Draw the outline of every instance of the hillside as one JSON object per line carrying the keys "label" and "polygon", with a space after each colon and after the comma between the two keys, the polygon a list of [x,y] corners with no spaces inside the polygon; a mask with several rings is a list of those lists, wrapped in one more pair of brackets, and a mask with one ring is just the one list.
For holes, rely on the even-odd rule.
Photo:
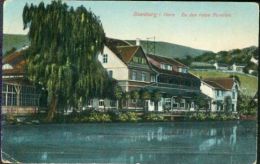
{"label": "hillside", "polygon": [[[155,54],[159,56],[162,56],[172,58],[185,58],[186,56],[190,56],[194,57],[199,56],[205,53],[205,52],[209,52],[209,51],[197,49],[181,45],[166,42],[162,42],[158,41],[159,42],[155,42]],[[145,52],[146,52],[147,46],[147,41],[142,40],[140,43]],[[128,42],[132,44],[136,44],[136,41],[134,40],[128,40]],[[153,46],[153,42],[152,41],[148,41],[149,48],[151,46]]]}
{"label": "hillside", "polygon": [[190,72],[198,77],[206,78],[221,77],[229,77],[230,75],[234,75],[238,76],[241,83],[241,85],[240,87],[242,91],[242,95],[243,94],[250,96],[254,96],[256,92],[258,89],[258,81],[257,77],[251,76],[246,74],[232,73],[226,73],[218,71],[210,70],[212,71],[200,71],[190,70]]}
{"label": "hillside", "polygon": [[25,35],[8,34],[4,34],[3,37],[3,49],[2,51],[4,55],[7,51],[9,51],[13,48],[19,49],[27,45],[29,45],[29,40],[27,36]]}

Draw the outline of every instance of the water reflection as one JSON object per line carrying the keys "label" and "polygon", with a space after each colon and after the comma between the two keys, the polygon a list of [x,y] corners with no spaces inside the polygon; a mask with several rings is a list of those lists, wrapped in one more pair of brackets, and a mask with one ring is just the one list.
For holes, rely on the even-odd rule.
{"label": "water reflection", "polygon": [[[254,161],[256,157],[256,130],[255,123],[243,122],[239,123],[235,122],[210,122],[196,123],[192,122],[190,123],[174,123],[132,124],[103,124],[57,125],[51,125],[47,127],[43,125],[37,126],[20,127],[12,126],[4,128],[3,147],[4,151],[15,157],[18,161],[27,162],[55,162],[90,163],[94,162],[99,163],[184,163],[190,164],[199,163],[220,163],[224,164],[239,163],[249,163]],[[39,156],[34,156],[36,152]]]}

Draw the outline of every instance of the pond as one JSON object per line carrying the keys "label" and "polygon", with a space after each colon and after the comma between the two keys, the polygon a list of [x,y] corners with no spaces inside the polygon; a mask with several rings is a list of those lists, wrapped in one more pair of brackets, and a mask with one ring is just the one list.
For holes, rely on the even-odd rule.
{"label": "pond", "polygon": [[177,163],[186,164],[252,164],[256,159],[256,121],[228,121],[224,122],[184,122],[150,123],[115,123],[81,124],[57,124],[35,125],[7,125],[3,126],[2,145],[2,151],[6,154],[23,163],[46,163],[50,162],[55,163],[110,163],[149,164],[153,163],[168,164],[173,164]]}

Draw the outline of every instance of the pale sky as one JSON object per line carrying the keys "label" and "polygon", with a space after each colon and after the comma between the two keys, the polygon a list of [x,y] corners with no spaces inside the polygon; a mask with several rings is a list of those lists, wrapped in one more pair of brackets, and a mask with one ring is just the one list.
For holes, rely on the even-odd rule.
{"label": "pale sky", "polygon": [[[146,38],[155,36],[155,41],[163,41],[182,45],[205,50],[210,50],[216,52],[223,50],[228,50],[238,48],[242,48],[250,46],[258,46],[259,16],[259,9],[257,3],[245,2],[146,2],[144,1],[140,2],[122,1],[118,2],[114,1],[76,1],[65,1],[70,6],[77,7],[82,5],[91,10],[100,18],[104,28],[106,36],[121,39],[134,39],[139,38],[145,40]],[[39,4],[42,0],[7,0],[4,5],[4,25],[3,27],[4,33],[15,34],[25,34],[29,31],[23,31],[22,16],[23,7],[27,3]],[[51,0],[44,0],[45,4],[51,2]]]}

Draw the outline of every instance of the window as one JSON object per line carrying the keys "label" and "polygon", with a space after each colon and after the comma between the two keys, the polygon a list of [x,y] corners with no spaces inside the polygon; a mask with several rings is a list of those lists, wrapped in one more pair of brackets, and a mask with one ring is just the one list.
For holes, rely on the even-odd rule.
{"label": "window", "polygon": [[113,107],[117,106],[116,105],[116,101],[111,100],[110,102],[110,106]]}
{"label": "window", "polygon": [[235,99],[235,91],[233,91],[232,94],[232,98]]}
{"label": "window", "polygon": [[167,66],[167,70],[172,70],[172,66],[168,65]]}
{"label": "window", "polygon": [[194,108],[194,102],[191,103],[191,108]]}
{"label": "window", "polygon": [[180,105],[181,108],[184,108],[185,106],[185,101],[186,100],[182,99]]}
{"label": "window", "polygon": [[104,106],[104,100],[100,100],[99,102],[99,106]]}
{"label": "window", "polygon": [[138,63],[138,57],[134,56],[133,58],[133,62]]}
{"label": "window", "polygon": [[144,72],[143,71],[141,75],[142,81],[146,81],[146,73]]}
{"label": "window", "polygon": [[161,66],[161,69],[164,69],[164,64],[159,65]]}
{"label": "window", "polygon": [[88,100],[88,106],[92,106],[93,104],[93,100]]}
{"label": "window", "polygon": [[108,62],[108,58],[107,54],[103,54],[103,63],[107,63]]}
{"label": "window", "polygon": [[150,106],[154,106],[154,102],[152,101],[150,101]]}
{"label": "window", "polygon": [[136,80],[137,74],[136,70],[135,72],[134,70],[132,73],[132,80]]}
{"label": "window", "polygon": [[138,57],[138,63],[142,63],[142,58]]}
{"label": "window", "polygon": [[146,61],[143,57],[142,60],[142,64],[146,64]]}
{"label": "window", "polygon": [[220,96],[220,92],[221,91],[217,90],[217,96]]}
{"label": "window", "polygon": [[236,105],[232,104],[232,112],[236,111],[235,110],[235,106]]}
{"label": "window", "polygon": [[177,102],[176,104],[176,99],[174,97],[172,107],[175,108],[179,107],[178,106]]}
{"label": "window", "polygon": [[170,107],[171,105],[171,98],[165,98],[165,106]]}
{"label": "window", "polygon": [[108,72],[109,77],[112,78],[113,76],[113,72],[114,71],[110,70]]}
{"label": "window", "polygon": [[155,80],[155,76],[153,74],[151,77],[151,82],[157,82]]}

